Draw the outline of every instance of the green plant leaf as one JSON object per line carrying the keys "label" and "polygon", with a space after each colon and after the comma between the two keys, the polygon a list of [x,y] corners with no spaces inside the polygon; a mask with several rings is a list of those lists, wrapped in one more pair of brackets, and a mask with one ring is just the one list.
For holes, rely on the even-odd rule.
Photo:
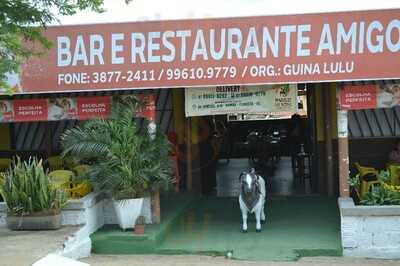
{"label": "green plant leaf", "polygon": [[110,191],[115,198],[121,199],[138,197],[149,193],[154,189],[159,188],[168,188],[172,181],[172,175],[171,166],[169,162],[169,155],[170,145],[165,135],[158,131],[154,140],[149,136],[148,131],[140,131],[137,125],[133,119],[133,115],[139,106],[138,101],[135,97],[126,97],[124,100],[117,99],[113,106],[111,119],[107,120],[100,119],[96,120],[88,121],[82,125],[66,131],[63,135],[61,141],[64,156],[72,156],[78,159],[91,159],[95,162],[88,169],[87,176],[97,187]]}

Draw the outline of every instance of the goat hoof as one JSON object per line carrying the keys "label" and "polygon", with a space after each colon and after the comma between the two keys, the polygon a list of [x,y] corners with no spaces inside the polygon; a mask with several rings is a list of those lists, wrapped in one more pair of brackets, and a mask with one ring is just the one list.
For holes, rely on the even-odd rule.
{"label": "goat hoof", "polygon": [[242,229],[242,233],[247,233],[249,231],[247,230]]}
{"label": "goat hoof", "polygon": [[265,224],[266,222],[266,220],[261,220],[261,224]]}
{"label": "goat hoof", "polygon": [[261,232],[261,229],[256,229],[256,232],[259,233]]}

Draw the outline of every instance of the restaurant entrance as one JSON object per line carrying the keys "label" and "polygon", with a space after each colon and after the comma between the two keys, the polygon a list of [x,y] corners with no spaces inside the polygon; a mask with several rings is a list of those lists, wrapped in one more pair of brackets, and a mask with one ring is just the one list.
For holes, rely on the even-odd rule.
{"label": "restaurant entrance", "polygon": [[[192,151],[192,177],[197,187],[202,187],[195,189],[206,195],[215,195],[220,197],[229,196],[239,196],[238,177],[241,172],[254,168],[260,175],[267,179],[268,193],[278,195],[290,195],[309,194],[317,192],[316,164],[313,163],[316,149],[315,130],[315,106],[312,86],[308,87],[304,84],[296,85],[295,109],[281,112],[247,113],[230,112],[226,114],[210,115],[188,118],[192,124],[191,129],[195,131],[194,139],[197,145]],[[225,99],[224,104],[228,104]]]}

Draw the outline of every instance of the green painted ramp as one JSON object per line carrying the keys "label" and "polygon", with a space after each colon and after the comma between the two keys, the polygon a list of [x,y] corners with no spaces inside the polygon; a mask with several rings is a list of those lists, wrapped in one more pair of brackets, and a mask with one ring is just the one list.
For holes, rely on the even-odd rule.
{"label": "green painted ramp", "polygon": [[254,215],[249,220],[249,232],[244,235],[241,231],[241,215],[236,198],[210,198],[202,199],[197,205],[184,215],[168,234],[159,249],[159,253],[189,253],[224,254],[228,251],[233,251],[233,257],[237,259],[256,260],[295,260],[300,256],[341,255],[340,230],[340,220],[336,200],[322,197],[294,197],[271,200],[267,202],[267,221],[261,233],[256,233]]}
{"label": "green painted ramp", "polygon": [[241,216],[237,198],[204,198],[194,201],[182,196],[173,200],[169,199],[162,206],[165,218],[161,225],[148,227],[147,236],[140,238],[135,237],[132,232],[122,232],[116,227],[103,229],[95,233],[92,237],[94,252],[105,254],[137,254],[141,253],[168,254],[197,254],[224,255],[231,250],[235,259],[257,260],[295,260],[301,256],[341,256],[340,229],[340,219],[336,199],[321,197],[301,197],[279,198],[268,201],[266,207],[267,221],[261,233],[255,233],[255,220],[253,214],[249,219],[249,232],[244,235],[241,231]]}

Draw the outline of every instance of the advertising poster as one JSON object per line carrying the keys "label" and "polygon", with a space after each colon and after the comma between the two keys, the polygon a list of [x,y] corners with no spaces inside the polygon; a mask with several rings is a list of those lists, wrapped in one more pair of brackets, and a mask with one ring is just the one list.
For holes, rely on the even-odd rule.
{"label": "advertising poster", "polygon": [[355,86],[346,86],[341,90],[340,101],[341,109],[345,110],[366,109],[376,108],[377,104],[377,89],[376,85],[357,85]]}
{"label": "advertising poster", "polygon": [[297,102],[297,84],[289,85],[274,85],[252,86],[221,86],[206,88],[193,88],[185,89],[185,112],[187,117],[237,113],[258,114],[263,114],[271,112],[296,112],[298,107]]}
{"label": "advertising poster", "polygon": [[338,113],[337,123],[338,125],[338,137],[341,138],[347,138],[348,136],[348,115],[346,110],[340,110]]}
{"label": "advertising poster", "polygon": [[151,121],[155,121],[156,117],[156,98],[155,94],[140,94],[139,96],[139,100],[141,101],[143,105],[142,110],[139,110],[136,115],[139,117],[142,117],[147,119]]}
{"label": "advertising poster", "polygon": [[386,85],[381,85],[377,86],[378,90],[377,101],[377,108],[388,108],[400,105],[400,84],[388,84]]}
{"label": "advertising poster", "polygon": [[381,84],[377,85],[352,85],[346,86],[341,90],[340,95],[340,109],[343,110],[371,109],[380,108],[389,108],[400,105],[400,84]]}
{"label": "advertising poster", "polygon": [[[112,96],[97,96],[95,97],[59,98],[41,99],[6,100],[0,100],[0,123],[15,122],[55,121],[64,120],[83,120],[101,118],[108,118],[111,116],[112,100]],[[143,101],[143,109],[136,114],[151,121],[154,121],[156,116],[156,96],[153,94],[140,94],[138,97],[140,101]]]}
{"label": "advertising poster", "polygon": [[4,123],[13,121],[14,117],[13,116],[13,112],[12,101],[2,100],[0,100],[0,123],[2,122]]}
{"label": "advertising poster", "polygon": [[14,100],[13,103],[14,121],[22,122],[33,121],[46,121],[48,117],[48,99],[23,99],[21,100]]}
{"label": "advertising poster", "polygon": [[48,100],[49,101],[48,114],[48,119],[49,121],[53,121],[69,119],[77,119],[78,115],[76,100],[75,98],[53,98]]}
{"label": "advertising poster", "polygon": [[99,118],[106,118],[110,117],[111,113],[112,97],[110,96],[97,96],[95,97],[83,97],[77,98],[77,102],[78,118],[79,120],[83,120]]}

